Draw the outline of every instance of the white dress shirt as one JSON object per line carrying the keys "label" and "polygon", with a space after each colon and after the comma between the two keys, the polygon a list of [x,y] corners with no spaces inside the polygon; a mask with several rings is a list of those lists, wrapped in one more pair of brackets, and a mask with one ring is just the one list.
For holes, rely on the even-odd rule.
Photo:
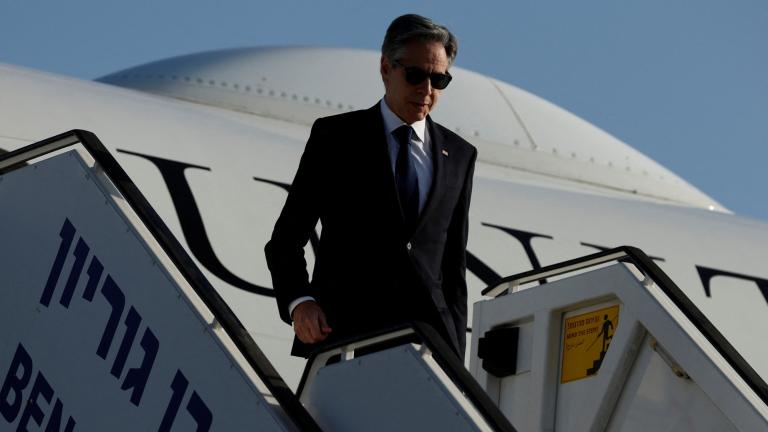
{"label": "white dress shirt", "polygon": [[[409,125],[413,128],[414,132],[411,136],[410,152],[413,159],[417,175],[419,190],[419,213],[423,209],[429,194],[433,178],[432,152],[430,139],[426,125],[426,118]],[[407,124],[391,111],[383,97],[379,104],[383,120],[393,175],[395,175],[395,168],[399,145],[398,141],[392,133],[401,126]],[[293,311],[300,304],[306,301],[315,301],[312,296],[304,296],[298,298],[289,304],[289,314],[292,318]]]}

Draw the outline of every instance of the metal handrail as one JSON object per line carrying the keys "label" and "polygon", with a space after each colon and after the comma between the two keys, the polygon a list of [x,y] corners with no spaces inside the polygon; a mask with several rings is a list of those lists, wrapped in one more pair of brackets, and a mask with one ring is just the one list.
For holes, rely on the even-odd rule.
{"label": "metal handrail", "polygon": [[491,297],[497,297],[505,294],[524,284],[549,278],[591,267],[608,262],[615,261],[627,256],[627,252],[619,248],[590,255],[538,269],[503,278],[498,281],[496,285],[490,286],[482,291],[483,295]]}
{"label": "metal handrail", "polygon": [[387,348],[392,346],[385,342],[415,337],[430,351],[433,358],[449,378],[467,398],[491,427],[496,431],[507,432],[516,432],[514,427],[464,366],[462,362],[434,328],[424,322],[411,322],[411,323],[359,334],[322,347],[311,353],[308,360],[296,394],[302,394],[309,379],[333,356],[383,343]]}

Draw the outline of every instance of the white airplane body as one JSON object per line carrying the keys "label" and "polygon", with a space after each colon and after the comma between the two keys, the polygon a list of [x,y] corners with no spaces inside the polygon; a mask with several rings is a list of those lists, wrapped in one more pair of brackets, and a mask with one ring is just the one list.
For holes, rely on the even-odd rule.
{"label": "white airplane body", "polygon": [[[313,48],[267,48],[211,52],[153,63],[105,77],[101,82],[86,81],[0,64],[0,148],[9,151],[73,128],[92,130],[111,151],[168,225],[286,380],[295,386],[304,362],[288,355],[293,331],[278,318],[263,250],[284,200],[314,118],[371,106],[384,94],[377,71],[378,55],[372,52]],[[768,378],[768,352],[758,330],[768,325],[768,223],[733,215],[706,195],[625,144],[559,108],[510,85],[455,67],[453,80],[432,117],[462,135],[480,149],[471,208],[469,280],[470,304],[481,298],[480,291],[497,278],[621,245],[632,245],[644,249],[706,315],[764,379]],[[362,239],[349,253],[362,253],[371,246]],[[307,260],[313,264],[310,245]]]}

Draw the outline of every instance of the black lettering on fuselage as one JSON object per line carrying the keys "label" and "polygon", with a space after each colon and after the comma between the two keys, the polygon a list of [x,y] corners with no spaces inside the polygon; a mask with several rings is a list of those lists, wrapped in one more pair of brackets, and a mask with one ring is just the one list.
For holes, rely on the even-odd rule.
{"label": "black lettering on fuselage", "polygon": [[[553,239],[553,237],[548,235],[524,231],[498,225],[487,223],[482,223],[483,226],[497,229],[513,237],[520,242],[528,258],[533,270],[541,269],[541,264],[532,246],[532,239],[539,238]],[[542,284],[546,283],[546,279],[540,279],[538,283]]]}
{"label": "black lettering on fuselage", "polygon": [[[184,173],[186,169],[199,169],[211,172],[211,168],[156,157],[125,150],[118,150],[118,152],[141,157],[153,163],[159,170],[171,196],[184,236],[191,251],[201,264],[215,275],[232,286],[260,295],[275,297],[272,288],[262,287],[246,281],[230,272],[217,257],[211,245],[198,207]],[[555,239],[549,235],[520,230],[509,227],[483,222],[483,226],[501,231],[515,238],[523,248],[533,270],[542,269],[541,263],[532,245],[533,238]],[[755,283],[768,303],[768,280],[757,277],[704,267],[696,265],[707,297],[711,297],[710,280],[717,275],[751,281]],[[502,277],[473,253],[467,250],[467,270],[471,272],[487,285],[493,285]],[[272,185],[288,193],[290,184],[253,176],[253,180]],[[310,236],[310,245],[316,253],[319,243],[319,236],[314,231]],[[581,241],[581,245],[601,251],[609,250],[608,247]],[[667,260],[656,256],[648,256],[653,260],[663,262]],[[546,279],[540,279],[539,283],[546,283]]]}
{"label": "black lettering on fuselage", "polygon": [[494,285],[503,277],[497,273],[486,264],[469,251],[467,249],[466,254],[466,260],[467,270],[474,274],[484,283],[489,286]]}
{"label": "black lettering on fuselage", "polygon": [[224,266],[215,253],[209,239],[196,201],[184,173],[188,169],[198,169],[210,172],[210,168],[165,159],[124,150],[117,150],[119,152],[140,157],[150,161],[159,169],[168,189],[181,226],[184,237],[193,255],[199,260],[202,265],[223,281],[231,285],[249,292],[266,296],[274,296],[272,289],[256,285],[237,276]]}
{"label": "black lettering on fuselage", "polygon": [[696,265],[696,268],[700,277],[706,296],[710,298],[712,297],[711,286],[711,280],[715,277],[725,277],[739,279],[755,283],[766,301],[768,303],[768,279],[765,279],[753,276],[706,267]]}

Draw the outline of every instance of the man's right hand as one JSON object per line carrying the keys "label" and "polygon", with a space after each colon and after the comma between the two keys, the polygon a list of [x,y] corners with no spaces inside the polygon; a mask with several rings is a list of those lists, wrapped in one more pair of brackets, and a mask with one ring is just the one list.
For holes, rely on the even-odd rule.
{"label": "man's right hand", "polygon": [[294,331],[300,341],[304,343],[311,344],[317,343],[325,340],[332,330],[327,323],[325,315],[320,306],[314,301],[309,300],[301,303],[294,308],[292,316]]}

